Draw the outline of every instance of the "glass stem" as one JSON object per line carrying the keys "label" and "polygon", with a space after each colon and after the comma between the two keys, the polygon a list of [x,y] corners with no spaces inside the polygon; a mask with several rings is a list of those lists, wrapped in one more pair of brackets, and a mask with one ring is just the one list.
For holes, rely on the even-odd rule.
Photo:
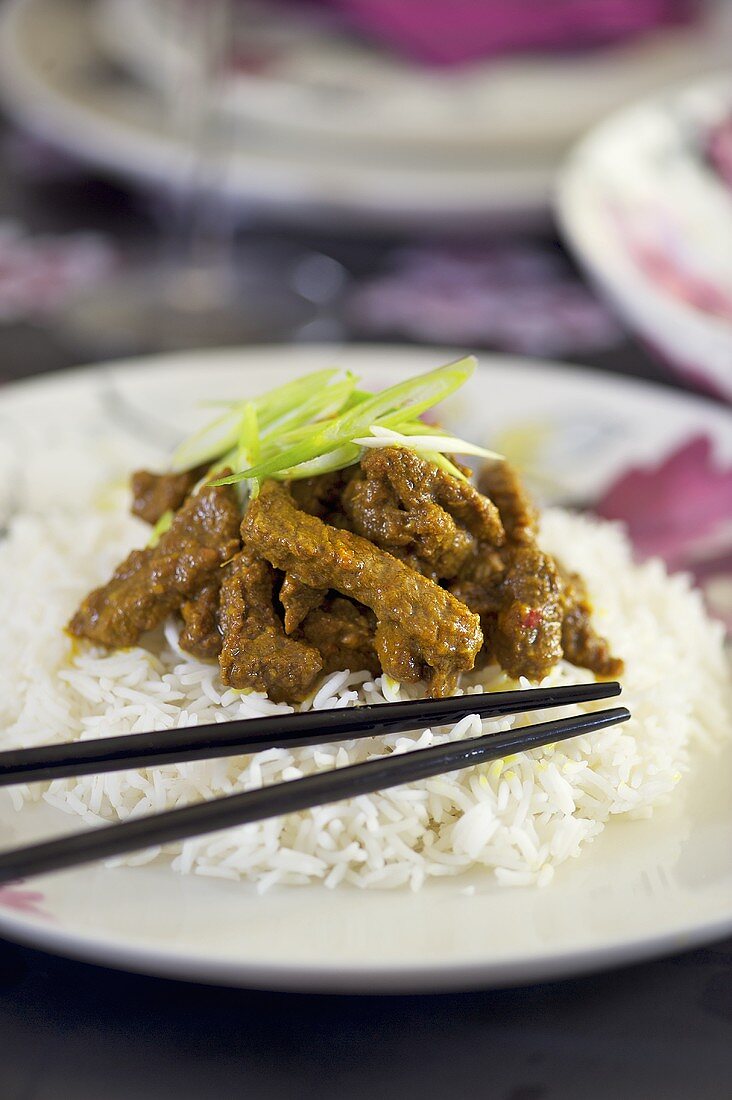
{"label": "glass stem", "polygon": [[[223,298],[233,277],[235,232],[234,205],[221,199],[218,185],[226,169],[225,143],[221,139],[222,115],[218,107],[224,84],[226,62],[232,30],[231,0],[165,0],[173,53],[169,60],[168,109],[171,126],[190,153],[187,182],[171,196],[171,215],[163,246],[162,266],[168,273],[168,295],[173,306],[192,312],[210,309]],[[173,48],[177,42],[185,42],[187,48],[179,52]]]}

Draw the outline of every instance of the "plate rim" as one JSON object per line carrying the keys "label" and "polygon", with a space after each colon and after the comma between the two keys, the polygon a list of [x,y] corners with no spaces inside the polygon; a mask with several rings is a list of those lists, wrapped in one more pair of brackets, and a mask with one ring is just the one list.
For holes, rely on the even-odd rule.
{"label": "plate rim", "polygon": [[0,936],[34,949],[108,968],[182,981],[232,987],[281,991],[355,995],[392,993],[402,995],[523,986],[570,978],[652,960],[716,942],[732,934],[732,909],[729,916],[668,932],[654,938],[642,937],[598,947],[485,962],[449,962],[428,965],[324,966],[299,966],[268,963],[258,964],[216,959],[202,955],[134,946],[124,941],[110,941],[101,936],[86,936],[57,930],[37,918],[24,921],[22,917],[0,912]]}
{"label": "plate rim", "polygon": [[234,346],[219,346],[158,352],[84,363],[60,369],[52,369],[13,379],[0,385],[0,403],[6,394],[14,394],[33,389],[82,382],[88,377],[151,366],[164,369],[193,369],[197,358],[211,359],[223,366],[229,361],[233,366],[237,356],[278,357],[284,352],[293,357],[337,359],[339,355],[366,358],[374,354],[404,358],[406,367],[411,358],[416,363],[434,355],[438,365],[458,360],[466,355],[474,355],[478,361],[477,370],[484,373],[494,365],[500,369],[518,370],[527,376],[557,373],[568,379],[579,379],[593,386],[607,384],[645,393],[649,397],[656,394],[678,405],[690,404],[715,416],[732,419],[732,407],[705,393],[682,389],[669,382],[622,374],[610,369],[553,359],[536,358],[526,355],[472,348],[468,345],[413,344],[367,341],[301,342],[278,341]]}

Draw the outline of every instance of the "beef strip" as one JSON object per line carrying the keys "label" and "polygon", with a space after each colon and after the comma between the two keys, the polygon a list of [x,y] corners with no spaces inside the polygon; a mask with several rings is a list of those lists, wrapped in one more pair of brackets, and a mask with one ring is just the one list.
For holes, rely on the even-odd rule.
{"label": "beef strip", "polygon": [[536,536],[537,514],[535,508],[522,483],[518,474],[508,462],[502,460],[486,462],[480,473],[478,480],[479,490],[493,501],[498,509],[506,533],[510,541],[532,541]]}
{"label": "beef strip", "polygon": [[296,479],[287,484],[291,494],[300,509],[338,527],[347,527],[348,523],[343,513],[342,498],[346,487],[358,469],[357,467],[348,467],[342,470],[327,473],[310,478]]}
{"label": "beef strip", "polygon": [[534,681],[540,681],[562,657],[562,629],[561,584],[557,569],[551,557],[532,544],[520,545],[508,547],[504,554],[505,572],[500,585],[500,605],[494,621],[494,629],[488,633],[489,647],[501,667],[515,680],[522,676]]}
{"label": "beef strip", "polygon": [[562,573],[563,586],[562,599],[563,610],[562,635],[562,646],[566,659],[576,665],[590,669],[602,678],[615,679],[623,672],[623,662],[612,655],[608,642],[596,633],[592,625],[591,618],[592,609],[583,580],[579,575]]}
{"label": "beef strip", "polygon": [[222,641],[218,618],[219,598],[222,578],[218,575],[214,575],[202,587],[193,599],[185,602],[180,609],[184,625],[179,637],[179,643],[182,648],[200,659],[212,659],[217,657],[221,649]]}
{"label": "beef strip", "polygon": [[473,611],[481,616],[488,614],[496,614],[500,608],[502,599],[501,589],[506,570],[506,557],[504,548],[497,550],[489,547],[479,546],[476,555],[463,569],[456,580],[450,582],[448,586],[450,591]]}
{"label": "beef strip", "polygon": [[413,452],[402,448],[385,448],[371,451],[362,460],[360,473],[350,481],[344,492],[343,506],[355,532],[413,565],[426,564],[429,568],[419,570],[436,579],[453,579],[471,558],[475,557],[479,542],[497,546],[504,542],[504,533],[497,507],[469,483],[459,480]]}
{"label": "beef strip", "polygon": [[536,511],[515,470],[506,461],[489,461],[482,469],[478,479],[479,489],[489,496],[498,508],[507,539],[505,546],[487,554],[483,553],[469,563],[453,589],[472,608],[479,611],[486,641],[482,659],[497,662],[514,679],[525,677],[533,681],[541,680],[562,657],[561,636],[562,628],[561,583],[554,561],[536,545]]}
{"label": "beef strip", "polygon": [[243,539],[276,566],[311,587],[329,587],[371,608],[377,617],[376,648],[383,670],[394,677],[414,681],[424,678],[432,695],[443,696],[455,690],[459,673],[471,669],[483,641],[478,618],[449,593],[361,537],[330,526],[296,508],[288,490],[273,480],[263,483],[259,496],[249,505],[241,527]]}
{"label": "beef strip", "polygon": [[451,591],[480,615],[486,641],[484,658],[496,660],[512,678],[542,679],[562,657],[604,676],[617,675],[623,663],[612,657],[607,643],[595,633],[590,620],[590,607],[580,578],[564,576],[552,558],[538,547],[536,540],[537,514],[517,474],[507,462],[490,462],[481,471],[478,484],[497,504],[507,536],[507,545],[491,552],[484,552],[467,564]]}
{"label": "beef strip", "polygon": [[69,633],[112,647],[122,647],[136,644],[143,633],[157,626],[186,601],[192,599],[211,578],[216,576],[219,568],[238,548],[239,509],[233,488],[207,485],[188,500],[176,515],[170,528],[153,548],[133,551],[117,569],[107,584],[95,590],[84,600],[68,626]]}
{"label": "beef strip", "polygon": [[132,513],[151,525],[155,525],[164,514],[169,511],[176,512],[182,505],[189,494],[205,474],[205,467],[199,467],[179,474],[172,473],[157,474],[146,470],[139,470],[132,474],[131,485],[133,499],[131,509]]}
{"label": "beef strip", "polygon": [[[355,472],[351,468],[313,477],[293,480],[287,486],[299,509],[339,527],[347,526],[342,510],[342,497],[344,489]],[[327,588],[307,586],[290,574],[286,573],[279,595],[285,614],[284,619],[286,633],[291,636],[310,613],[320,607],[327,593]]]}
{"label": "beef strip", "polygon": [[307,643],[287,637],[274,606],[276,575],[272,566],[247,545],[227,566],[221,589],[220,621],[223,634],[223,644],[219,659],[222,679],[225,684],[240,689],[249,689],[265,692],[276,702],[299,701],[307,696],[323,666],[318,650]]}
{"label": "beef strip", "polygon": [[331,596],[319,607],[308,614],[303,624],[302,631],[304,638],[319,650],[323,661],[323,671],[327,673],[344,669],[355,671],[366,670],[376,677],[381,669],[374,642],[376,619],[373,613],[368,609],[340,596]]}
{"label": "beef strip", "polygon": [[327,588],[314,588],[304,584],[291,574],[286,573],[279,593],[279,598],[284,610],[284,620],[285,632],[289,635],[293,634],[309,613],[319,607],[327,594]]}
{"label": "beef strip", "polygon": [[533,543],[510,545],[486,555],[472,575],[451,585],[450,591],[480,615],[485,642],[481,663],[497,661],[506,672],[515,679],[524,676],[533,680],[541,680],[562,656],[561,637],[562,610],[561,601],[562,585],[553,560]]}

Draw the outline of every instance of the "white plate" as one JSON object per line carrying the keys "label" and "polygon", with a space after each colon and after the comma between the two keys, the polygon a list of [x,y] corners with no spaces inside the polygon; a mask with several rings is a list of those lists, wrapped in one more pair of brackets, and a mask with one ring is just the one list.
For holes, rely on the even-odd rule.
{"label": "white plate", "polygon": [[[206,176],[221,195],[281,221],[340,229],[475,228],[477,224],[546,213],[556,164],[555,160],[500,161],[483,151],[461,157],[432,157],[391,150],[377,156],[372,146],[321,144],[311,136],[284,135],[265,120],[231,123],[221,120],[219,138],[214,138],[215,123],[208,128]],[[201,177],[193,174],[188,143],[172,130],[170,120],[156,93],[127,79],[107,59],[95,38],[91,6],[83,0],[9,0],[0,11],[0,94],[8,110],[33,131],[91,163],[141,182],[189,187]]]}
{"label": "white plate", "polygon": [[[659,29],[604,49],[495,58],[453,68],[437,69],[416,64],[349,31],[338,12],[314,7],[284,11],[266,0],[236,0],[230,53],[248,58],[250,65],[231,72],[222,91],[221,107],[234,117],[315,138],[378,148],[431,150],[432,156],[455,156],[468,149],[496,158],[555,159],[589,126],[611,111],[672,81],[695,78],[715,64],[725,64],[732,41],[732,21],[726,0],[706,2],[697,25]],[[194,48],[164,0],[96,0],[95,26],[105,50],[152,88],[164,88],[171,71],[190,73]]]}
{"label": "white plate", "polygon": [[[183,978],[283,989],[358,991],[432,990],[535,981],[609,966],[687,948],[732,931],[732,750],[721,757],[699,756],[672,803],[647,822],[613,822],[579,859],[561,868],[546,888],[501,888],[484,876],[430,883],[418,894],[350,888],[278,887],[260,897],[246,884],[175,875],[165,865],[111,869],[94,866],[45,877],[0,893],[0,933],[40,947],[112,965]],[[376,386],[448,360],[450,351],[378,348],[281,348],[194,354],[135,361],[35,380],[0,391],[0,442],[10,446],[19,468],[27,468],[25,451],[39,432],[45,446],[39,459],[51,484],[36,484],[36,506],[52,488],[54,454],[83,454],[85,438],[103,439],[113,455],[115,439],[140,434],[146,460],[155,438],[166,448],[189,421],[192,403],[203,395],[226,395],[265,388],[300,370],[335,363],[365,372]],[[467,436],[487,440],[510,427],[539,426],[546,468],[568,500],[588,499],[631,461],[654,461],[694,433],[707,432],[722,460],[732,461],[732,422],[727,412],[705,401],[591,372],[486,355],[483,368],[448,413]],[[0,826],[4,847],[78,828],[69,818],[44,807],[14,812],[4,791],[0,797]],[[462,892],[469,882],[476,888],[473,897]]]}
{"label": "white plate", "polygon": [[732,303],[732,193],[705,163],[704,152],[712,125],[732,112],[732,79],[727,72],[691,86],[674,89],[619,113],[604,122],[575,148],[559,178],[556,209],[567,241],[585,267],[611,299],[627,322],[681,373],[732,400],[732,317],[700,308],[674,288],[683,282],[675,276],[655,274],[658,259],[683,277]]}

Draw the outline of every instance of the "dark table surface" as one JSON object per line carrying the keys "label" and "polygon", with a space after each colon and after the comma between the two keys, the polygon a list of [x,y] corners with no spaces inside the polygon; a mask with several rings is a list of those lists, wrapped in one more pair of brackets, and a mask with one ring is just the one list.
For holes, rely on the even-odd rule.
{"label": "dark table surface", "polygon": [[[0,941],[0,1100],[127,1100],[132,1097],[338,1097],[487,1096],[510,1100],[732,1097],[732,944],[731,940],[688,954],[599,975],[517,989],[450,995],[382,998],[287,995],[200,986],[117,972],[50,956]],[[31,235],[94,229],[114,247],[140,244],[153,232],[145,201],[121,187],[75,171],[13,133],[0,131],[0,226],[10,218]],[[0,383],[89,360],[89,352],[60,334],[48,318],[18,316],[0,322]],[[324,252],[342,264],[355,287],[389,269],[391,255],[403,242],[283,235],[272,227],[252,231],[259,241]],[[620,337],[607,347],[564,355],[609,370],[679,385],[629,337]],[[560,253],[558,243],[549,235],[531,245],[551,256]],[[345,338],[375,335],[346,322]]]}

